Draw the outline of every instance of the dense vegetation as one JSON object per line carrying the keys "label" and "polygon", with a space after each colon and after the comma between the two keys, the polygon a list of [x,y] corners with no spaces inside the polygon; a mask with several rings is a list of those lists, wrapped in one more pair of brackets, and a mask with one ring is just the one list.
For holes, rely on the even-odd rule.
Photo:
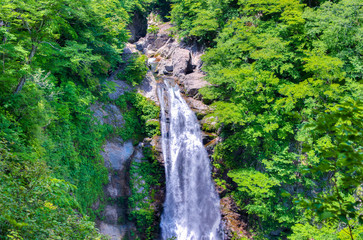
{"label": "dense vegetation", "polygon": [[[107,103],[111,101],[108,97],[111,85],[103,84],[110,73],[123,63],[121,53],[129,36],[126,27],[134,13],[138,12],[145,15],[155,1],[102,0],[98,1],[78,0],[36,1],[2,0],[0,11],[0,148],[0,239],[99,239],[103,238],[96,230],[92,221],[97,213],[91,206],[103,196],[103,185],[108,181],[107,174],[100,152],[106,137],[115,132],[110,125],[97,124],[89,105],[99,101]],[[130,93],[134,110],[129,114],[128,127],[137,126],[133,132],[127,128],[115,131],[125,139],[154,133],[155,123],[147,121],[147,113],[159,111],[140,96]],[[146,70],[143,57],[134,57],[126,69],[126,81],[136,85],[141,81]],[[121,105],[126,113],[131,104]]]}
{"label": "dense vegetation", "polygon": [[[213,103],[214,111],[209,117],[217,117],[223,141],[215,148],[214,160],[221,173],[228,171],[228,175],[239,187],[229,192],[247,214],[255,235],[254,239],[278,238],[301,239],[363,239],[362,202],[363,165],[362,160],[362,109],[363,45],[363,4],[358,0],[324,1],[272,0],[224,0],[214,1],[174,0],[171,17],[182,37],[210,46],[203,58],[207,79],[213,86],[200,90],[205,99]],[[227,183],[219,181],[225,188]]]}
{"label": "dense vegetation", "polygon": [[[213,85],[200,90],[204,97],[215,109],[209,117],[217,118],[222,142],[215,148],[214,163],[221,177],[227,175],[237,184],[237,189],[222,179],[217,182],[227,189],[247,216],[255,239],[363,239],[362,214],[362,93],[363,61],[363,6],[360,0],[215,0],[173,0],[170,15],[180,36],[208,47],[203,59],[208,81]],[[108,95],[111,85],[103,84],[108,75],[123,63],[121,53],[128,36],[126,27],[134,13],[146,14],[152,7],[165,17],[168,13],[169,2],[165,0],[2,0],[0,13],[0,239],[102,239],[91,220],[97,213],[91,208],[95,201],[102,197],[102,185],[107,182],[107,173],[100,155],[102,145],[109,134],[117,134],[123,138],[139,140],[159,133],[158,122],[149,119],[157,118],[158,108],[136,93],[128,93],[113,102],[123,111],[125,123],[124,129],[114,129],[107,125],[96,124],[89,106],[97,101],[110,102]],[[161,176],[151,153],[145,153],[150,162],[136,163],[132,168],[136,187],[138,175],[145,178],[145,191],[139,192],[133,187],[134,194],[129,203],[130,208],[143,210],[130,212],[139,230],[151,239],[154,218],[149,199],[145,202],[147,193]],[[140,83],[146,70],[143,56],[134,56],[121,74],[131,86]]]}

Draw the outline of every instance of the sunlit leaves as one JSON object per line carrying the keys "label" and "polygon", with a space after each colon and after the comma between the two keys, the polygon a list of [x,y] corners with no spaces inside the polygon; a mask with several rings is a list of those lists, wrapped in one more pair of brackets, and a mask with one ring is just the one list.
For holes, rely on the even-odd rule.
{"label": "sunlit leaves", "polygon": [[[356,219],[357,214],[351,212],[354,201],[353,196],[361,175],[360,145],[356,141],[361,131],[361,123],[355,120],[361,115],[360,102],[362,96],[361,81],[362,23],[362,6],[354,0],[347,0],[334,3],[328,1],[316,8],[307,8],[299,2],[292,0],[273,1],[267,0],[239,1],[240,17],[230,19],[215,39],[216,46],[208,50],[202,59],[205,61],[204,70],[208,73],[206,79],[213,85],[200,91],[209,100],[215,100],[213,116],[217,116],[223,142],[215,148],[214,157],[225,164],[226,168],[232,168],[232,174],[252,166],[259,172],[268,174],[280,183],[282,194],[270,198],[268,203],[260,203],[269,210],[263,211],[252,203],[248,203],[253,193],[246,194],[242,189],[234,193],[241,207],[260,216],[273,215],[286,224],[296,223],[287,215],[296,214],[299,207],[291,201],[296,197],[310,199],[312,205],[305,205],[306,217],[311,219],[313,215],[311,210],[323,201],[314,198],[325,199],[324,205],[319,205],[320,221],[329,221],[335,217],[335,228],[339,222],[348,222],[347,218]],[[269,204],[277,199],[282,202],[281,195],[284,199],[285,205],[292,207],[284,213],[281,207],[272,208]],[[342,189],[337,192],[334,188],[335,180],[330,178],[332,174],[337,176],[336,184]],[[328,231],[316,237],[335,235],[339,232]],[[234,177],[234,181],[240,185],[242,180]],[[302,151],[305,145],[311,146],[306,152]],[[339,209],[339,200],[344,208]]]}
{"label": "sunlit leaves", "polygon": [[50,177],[50,173],[43,161],[27,161],[24,165],[24,159],[20,159],[9,151],[6,142],[0,141],[0,236],[18,239],[55,239],[59,238],[70,239],[99,239],[103,238],[97,232],[93,223],[81,217],[79,217],[75,210],[79,209],[74,197],[71,195],[75,188],[74,186],[64,181]]}

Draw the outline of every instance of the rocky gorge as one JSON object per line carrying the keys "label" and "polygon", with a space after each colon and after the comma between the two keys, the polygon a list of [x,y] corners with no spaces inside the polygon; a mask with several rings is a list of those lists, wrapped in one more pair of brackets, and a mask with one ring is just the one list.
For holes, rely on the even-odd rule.
{"label": "rocky gorge", "polygon": [[[110,99],[115,99],[129,91],[136,91],[155,103],[159,106],[159,101],[157,93],[158,84],[163,77],[173,78],[180,87],[184,99],[197,116],[203,129],[202,134],[203,142],[211,158],[214,146],[221,140],[216,129],[214,118],[206,116],[210,111],[210,107],[203,100],[203,96],[199,93],[199,89],[210,84],[202,78],[206,75],[202,70],[203,63],[201,59],[203,52],[203,47],[193,44],[187,44],[173,37],[169,28],[173,26],[169,23],[157,22],[155,16],[151,15],[148,20],[149,27],[153,26],[157,31],[150,32],[144,37],[133,37],[124,49],[123,58],[127,64],[128,58],[135,54],[143,54],[147,56],[147,62],[149,69],[142,83],[137,86],[132,86],[119,79],[117,74],[122,71],[125,66],[120,66],[116,72],[112,73],[108,81],[115,83],[115,90],[109,94]],[[124,141],[116,136],[106,142],[102,155],[106,166],[109,172],[109,183],[105,186],[104,191],[107,200],[103,207],[96,203],[94,209],[101,209],[101,218],[96,222],[101,233],[110,236],[112,240],[121,239],[135,239],[136,237],[145,238],[144,234],[138,233],[135,223],[128,218],[132,209],[128,208],[127,200],[133,195],[132,188],[138,189],[136,194],[143,192],[144,198],[139,201],[148,202],[155,212],[155,225],[159,225],[165,193],[165,182],[157,186],[146,187],[143,177],[129,171],[134,164],[146,161],[142,150],[144,146],[151,146],[160,165],[164,169],[163,156],[160,137],[146,138],[142,141],[137,143],[131,140]],[[213,166],[212,171],[212,177],[224,179],[227,184],[223,184],[223,187],[216,184],[216,189],[219,194],[224,234],[224,239],[231,239],[235,237],[248,237],[246,224],[243,216],[232,198],[226,194],[229,188],[235,187],[225,172],[221,173]],[[104,105],[100,104],[92,106],[95,116],[101,124],[106,123],[116,127],[122,127],[124,123],[123,117],[119,108],[114,104]],[[154,238],[159,238],[158,230],[154,234]]]}

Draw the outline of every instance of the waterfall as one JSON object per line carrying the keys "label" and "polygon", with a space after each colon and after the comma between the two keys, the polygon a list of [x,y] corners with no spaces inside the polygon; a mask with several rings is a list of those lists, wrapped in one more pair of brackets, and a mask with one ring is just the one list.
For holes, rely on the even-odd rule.
{"label": "waterfall", "polygon": [[162,149],[165,163],[166,185],[166,197],[164,205],[164,211],[161,218],[162,239],[195,240],[211,240],[222,239],[221,234],[221,222],[219,198],[215,190],[211,177],[211,169],[208,155],[202,143],[200,126],[195,115],[190,109],[181,95],[178,86],[170,79],[164,79],[164,84],[160,84],[158,88],[158,95],[161,107],[161,115]]}

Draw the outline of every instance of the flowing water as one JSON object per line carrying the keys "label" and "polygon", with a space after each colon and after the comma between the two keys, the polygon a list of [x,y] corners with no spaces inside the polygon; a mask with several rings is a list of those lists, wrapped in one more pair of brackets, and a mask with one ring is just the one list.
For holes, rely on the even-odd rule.
{"label": "flowing water", "polygon": [[219,199],[214,187],[211,177],[211,169],[208,155],[202,143],[200,126],[195,115],[190,109],[181,95],[178,86],[174,84],[172,80],[168,79],[164,79],[164,83],[159,86],[158,91],[159,99],[161,107],[161,117],[162,145],[165,164],[166,178],[166,199],[164,205],[164,211],[161,218],[162,239],[195,240],[213,240],[222,239],[221,232],[221,223]]}

